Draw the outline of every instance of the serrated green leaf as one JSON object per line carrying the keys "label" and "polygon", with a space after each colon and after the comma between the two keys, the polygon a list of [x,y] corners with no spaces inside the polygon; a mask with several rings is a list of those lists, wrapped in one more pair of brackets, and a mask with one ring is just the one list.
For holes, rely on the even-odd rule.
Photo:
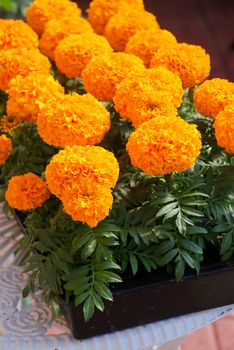
{"label": "serrated green leaf", "polygon": [[193,257],[184,250],[180,250],[180,252],[185,261],[191,268],[195,268],[195,265]]}
{"label": "serrated green leaf", "polygon": [[167,264],[172,260],[175,258],[178,253],[178,248],[175,248],[171,250],[161,257],[156,260],[159,265],[162,266],[166,265]]}
{"label": "serrated green leaf", "polygon": [[166,240],[168,241],[165,241],[158,245],[156,245],[155,252],[155,256],[159,256],[165,253],[170,250],[175,246],[175,242],[170,240]]}
{"label": "serrated green leaf", "polygon": [[227,232],[229,233],[226,233],[222,240],[220,250],[220,254],[222,255],[227,252],[230,248],[232,244],[233,241],[232,232]]}
{"label": "serrated green leaf", "polygon": [[103,298],[110,301],[113,301],[113,297],[111,292],[110,290],[103,282],[99,281],[95,281],[94,283],[94,287],[97,293]]}
{"label": "serrated green leaf", "polygon": [[89,291],[86,291],[81,294],[75,296],[75,305],[77,305],[81,304],[89,297],[90,293]]}
{"label": "serrated green leaf", "polygon": [[94,291],[93,290],[92,297],[93,295],[94,305],[101,311],[105,310],[104,309],[104,304],[100,296]]}
{"label": "serrated green leaf", "polygon": [[183,278],[185,269],[185,265],[183,259],[180,259],[176,264],[175,272],[176,280],[177,281],[181,281]]}
{"label": "serrated green leaf", "polygon": [[137,273],[138,267],[138,263],[137,259],[135,255],[130,253],[129,255],[130,263],[132,270],[133,275],[135,275]]}

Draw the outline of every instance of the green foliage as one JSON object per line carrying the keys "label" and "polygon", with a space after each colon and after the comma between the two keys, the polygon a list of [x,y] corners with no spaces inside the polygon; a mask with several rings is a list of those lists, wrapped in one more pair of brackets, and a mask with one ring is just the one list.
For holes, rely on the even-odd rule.
{"label": "green foliage", "polygon": [[19,16],[23,16],[26,8],[31,2],[31,0],[1,0],[0,5],[0,9],[6,12],[6,14],[10,15]]}

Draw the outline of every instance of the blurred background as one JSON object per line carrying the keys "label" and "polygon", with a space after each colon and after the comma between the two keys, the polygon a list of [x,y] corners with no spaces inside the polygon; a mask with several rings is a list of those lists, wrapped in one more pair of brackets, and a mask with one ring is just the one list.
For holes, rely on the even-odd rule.
{"label": "blurred background", "polygon": [[[212,69],[211,73],[211,77],[221,77],[234,81],[234,0],[145,0],[146,9],[152,12],[156,15],[161,27],[172,31],[180,42],[185,42],[193,44],[198,44],[202,46],[208,51],[211,56]],[[17,17],[22,16],[24,9],[31,1],[29,0],[0,0],[0,17]],[[89,0],[77,0],[78,4],[83,10],[84,16],[90,2]]]}

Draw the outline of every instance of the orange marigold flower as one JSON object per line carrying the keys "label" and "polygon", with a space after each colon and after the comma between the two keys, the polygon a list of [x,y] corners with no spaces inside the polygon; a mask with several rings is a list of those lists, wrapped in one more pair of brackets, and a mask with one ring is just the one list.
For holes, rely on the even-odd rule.
{"label": "orange marigold flower", "polygon": [[174,116],[162,118],[160,115],[142,124],[136,131],[131,134],[127,144],[127,148],[132,164],[142,170],[146,173],[151,175],[166,174],[174,172],[181,172],[190,168],[193,166],[200,152],[201,146],[201,135],[197,130],[195,125],[188,124],[182,119]]}
{"label": "orange marigold flower", "polygon": [[65,147],[65,146],[82,145],[92,145],[100,142],[109,129],[110,127],[110,115],[103,105],[103,104],[98,101],[90,94],[80,95],[73,93],[70,95],[65,95],[50,103],[41,113],[38,118],[38,131],[42,139],[47,143],[51,145]]}
{"label": "orange marigold flower", "polygon": [[11,153],[12,149],[12,142],[10,138],[9,138],[5,135],[0,135],[0,165],[3,165],[9,157]]}
{"label": "orange marigold flower", "polygon": [[6,133],[19,127],[21,123],[21,121],[17,118],[10,116],[5,115],[1,118],[0,123],[0,131],[4,133]]}
{"label": "orange marigold flower", "polygon": [[6,50],[14,48],[22,47],[30,49],[31,48],[38,48],[38,39],[37,35],[30,27],[30,26],[21,20],[4,19],[0,19],[0,50]]}
{"label": "orange marigold flower", "polygon": [[140,8],[140,9],[144,9],[144,7],[143,0],[111,0],[113,1],[107,0],[92,0],[89,6],[88,13],[88,20],[97,34],[103,34],[105,29],[106,25],[111,17],[117,13],[119,9],[119,5],[123,3],[128,4],[132,6],[136,6]]}
{"label": "orange marigold flower", "polygon": [[215,119],[214,124],[215,134],[217,141],[218,145],[223,148],[225,148],[226,151],[230,153],[234,153],[234,103],[233,105],[226,107],[223,111],[219,112]]}
{"label": "orange marigold flower", "polygon": [[49,20],[58,19],[62,17],[71,17],[75,15],[78,17],[81,13],[81,11],[76,4],[68,0],[34,0],[34,2],[27,8],[26,13],[26,17],[27,21],[32,28],[41,36],[43,32],[46,24]]}
{"label": "orange marigold flower", "polygon": [[83,18],[75,16],[71,16],[67,18],[62,17],[61,19],[50,20],[45,27],[45,29],[39,43],[40,48],[43,54],[49,57],[53,60],[55,59],[55,50],[60,41],[72,34],[79,34],[87,32],[92,32],[92,29],[88,21]]}
{"label": "orange marigold flower", "polygon": [[150,67],[164,66],[175,73],[178,74],[182,81],[184,87],[192,87],[200,83],[207,78],[210,72],[210,57],[202,47],[195,45],[188,44],[184,43],[179,43],[174,45],[170,44],[161,46],[153,56],[152,61],[151,59]]}
{"label": "orange marigold flower", "polygon": [[197,88],[193,95],[196,108],[197,108],[198,112],[207,117],[215,118],[218,113],[224,110],[225,107],[234,102],[234,83],[225,79],[215,78],[210,80],[207,80]]}
{"label": "orange marigold flower", "polygon": [[43,56],[37,49],[29,50],[21,48],[16,48],[18,49],[4,50],[1,51],[0,60],[0,89],[7,91],[10,80],[18,75],[25,77],[32,72],[39,72],[47,74],[50,72],[50,68],[51,66],[49,61],[47,57]]}
{"label": "orange marigold flower", "polygon": [[87,64],[86,68],[82,71],[82,75],[85,89],[93,95],[98,99],[104,101],[112,101],[114,96],[116,92],[117,85],[125,78],[135,74],[140,73],[145,70],[142,60],[134,55],[123,53],[113,53],[100,56],[93,57],[91,61]]}
{"label": "orange marigold flower", "polygon": [[152,29],[156,30],[159,29],[159,24],[158,24],[155,16],[151,13],[132,6],[124,6],[118,13],[111,17],[105,28],[104,34],[110,43],[114,50],[119,51],[124,51],[127,43],[130,38],[138,31],[148,29]]}
{"label": "orange marigold flower", "polygon": [[45,182],[38,176],[32,173],[28,173],[26,174],[17,176],[13,176],[9,181],[5,197],[10,207],[20,210],[30,210],[36,208],[40,206],[50,197],[50,193]]}
{"label": "orange marigold flower", "polygon": [[98,185],[108,188],[113,188],[116,184],[119,174],[119,166],[114,154],[98,146],[75,146],[71,147],[67,147],[52,158],[51,163],[47,166],[45,175],[48,186],[51,192],[59,198],[62,199],[64,194],[71,186],[76,187],[76,191],[81,193],[94,191]]}
{"label": "orange marigold flower", "polygon": [[9,86],[7,92],[9,96],[7,103],[7,114],[16,117],[21,121],[35,122],[38,116],[42,109],[48,105],[51,99],[56,99],[59,95],[64,93],[64,89],[51,75],[35,72],[23,77],[19,75],[10,81]]}
{"label": "orange marigold flower", "polygon": [[152,58],[155,52],[163,45],[169,43],[174,44],[177,42],[176,38],[170,31],[164,30],[157,30],[149,28],[145,30],[139,31],[130,38],[126,45],[125,52],[134,54],[139,57],[144,61],[146,67],[149,67]]}
{"label": "orange marigold flower", "polygon": [[105,37],[96,34],[91,32],[88,32],[83,34],[77,35],[71,35],[61,41],[57,47],[55,51],[55,61],[58,68],[65,75],[70,78],[80,77],[83,69],[84,69],[93,56],[101,55],[107,53],[107,54],[112,52],[112,49]]}
{"label": "orange marigold flower", "polygon": [[122,118],[126,118],[130,120],[136,128],[142,123],[155,117],[156,116],[160,115],[163,117],[170,116],[176,113],[176,108],[172,102],[171,97],[169,93],[164,91],[156,90],[155,87],[143,81],[137,81],[134,79],[125,79],[120,85],[114,98],[115,108],[120,114]]}
{"label": "orange marigold flower", "polygon": [[73,189],[65,192],[63,196],[62,200],[64,207],[64,211],[71,216],[73,220],[82,222],[87,224],[88,226],[93,227],[97,226],[97,224],[108,216],[108,215],[113,203],[113,197],[110,189],[105,187],[100,186],[96,186],[96,188],[93,188],[92,191],[88,191],[80,193]]}

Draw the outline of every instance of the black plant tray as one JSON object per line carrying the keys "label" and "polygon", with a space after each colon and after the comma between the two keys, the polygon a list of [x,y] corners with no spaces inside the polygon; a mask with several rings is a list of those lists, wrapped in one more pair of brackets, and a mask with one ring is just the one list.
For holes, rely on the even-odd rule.
{"label": "black plant tray", "polygon": [[234,263],[214,265],[201,271],[200,276],[191,275],[187,275],[182,282],[177,282],[165,275],[159,275],[156,271],[140,279],[137,279],[128,283],[126,282],[113,289],[114,301],[105,303],[105,308],[104,312],[96,311],[91,320],[87,322],[84,321],[83,314],[81,306],[68,305],[61,301],[61,307],[75,338],[79,339],[83,339],[106,333],[133,327],[160,320],[180,315],[226,305],[234,303]]}
{"label": "black plant tray", "polygon": [[[114,298],[114,302],[105,302],[105,308],[103,312],[96,310],[94,315],[90,321],[86,322],[84,320],[82,306],[75,306],[73,303],[67,304],[61,299],[60,305],[73,333],[74,337],[78,339],[84,339],[95,336],[141,325],[180,315],[226,305],[234,303],[234,262],[224,263],[211,264],[203,268],[198,276],[192,273],[185,276],[183,281],[177,282],[166,274],[158,271],[157,270],[151,273],[145,273],[143,277],[135,277],[113,286],[112,290]],[[16,217],[24,233],[23,216],[18,212]]]}

